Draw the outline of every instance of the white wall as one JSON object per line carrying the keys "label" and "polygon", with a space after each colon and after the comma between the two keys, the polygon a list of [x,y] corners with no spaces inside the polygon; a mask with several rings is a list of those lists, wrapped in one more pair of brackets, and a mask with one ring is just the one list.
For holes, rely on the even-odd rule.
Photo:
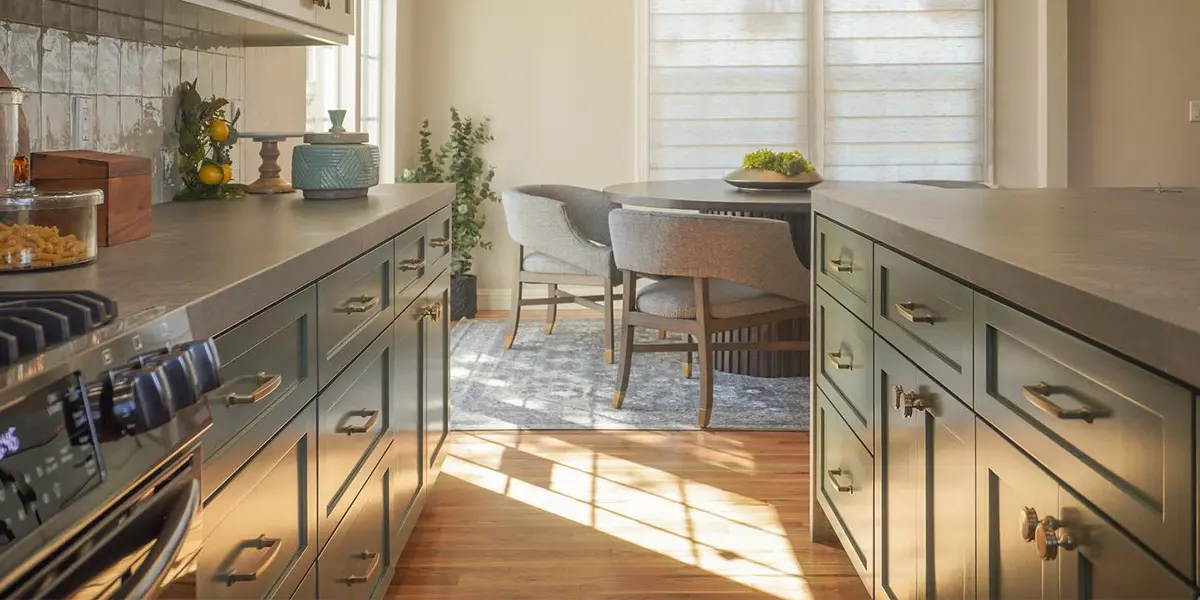
{"label": "white wall", "polygon": [[[634,160],[635,0],[419,0],[416,9],[416,69],[417,119],[432,118],[438,138],[443,135],[450,105],[468,116],[492,118],[495,140],[484,155],[497,169],[496,188],[529,183],[566,183],[600,188],[636,178]],[[481,309],[508,307],[508,290],[515,275],[516,248],[506,233],[501,206],[487,206],[488,223],[484,236],[496,243],[494,251],[477,253]]]}
{"label": "white wall", "polygon": [[[306,118],[306,49],[302,47],[284,47],[280,48],[247,48],[245,57],[246,83],[243,120],[239,128],[244,131],[290,131],[300,132],[305,130]],[[241,176],[245,184],[255,181],[261,160],[258,155],[261,145],[248,140],[237,143],[242,167]],[[285,179],[290,179],[291,149],[303,140],[294,139],[280,144],[281,156],[279,160]]]}

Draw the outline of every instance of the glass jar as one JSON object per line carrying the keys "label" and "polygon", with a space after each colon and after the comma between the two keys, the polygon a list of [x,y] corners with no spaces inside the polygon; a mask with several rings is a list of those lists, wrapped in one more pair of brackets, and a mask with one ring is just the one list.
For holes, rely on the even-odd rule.
{"label": "glass jar", "polygon": [[0,273],[65,267],[87,263],[96,259],[98,248],[98,211],[105,198],[100,190],[46,192],[33,190],[27,191],[10,190],[0,194]]}

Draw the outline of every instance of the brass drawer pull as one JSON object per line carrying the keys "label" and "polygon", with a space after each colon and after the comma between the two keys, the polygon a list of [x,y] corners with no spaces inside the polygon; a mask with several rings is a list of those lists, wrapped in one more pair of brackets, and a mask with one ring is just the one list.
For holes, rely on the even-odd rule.
{"label": "brass drawer pull", "polygon": [[829,268],[835,272],[844,273],[853,273],[853,263],[850,261],[846,261],[842,259],[830,259],[828,263]]}
{"label": "brass drawer pull", "polygon": [[917,392],[907,391],[900,385],[895,385],[893,389],[896,409],[902,411],[904,418],[911,418],[914,410],[925,410],[929,407]]}
{"label": "brass drawer pull", "polygon": [[236,583],[257,581],[271,565],[279,554],[281,547],[281,540],[277,538],[267,538],[264,534],[238,547],[238,552],[246,548],[257,550],[268,550],[259,565],[254,571],[246,572],[239,572],[235,569],[223,574],[227,586],[231,586]]}
{"label": "brass drawer pull", "polygon": [[421,317],[427,317],[436,322],[440,320],[442,312],[441,304],[432,304],[420,310],[418,314]]}
{"label": "brass drawer pull", "polygon": [[1025,507],[1021,509],[1020,518],[1020,536],[1026,542],[1032,542],[1035,538],[1035,534],[1039,521],[1037,513],[1035,509],[1031,507]]}
{"label": "brass drawer pull", "polygon": [[1035,533],[1035,543],[1040,558],[1044,561],[1052,561],[1057,558],[1059,549],[1068,550],[1073,550],[1077,548],[1077,544],[1061,521],[1051,516],[1046,516],[1037,526]]}
{"label": "brass drawer pull", "polygon": [[362,313],[368,312],[378,306],[380,299],[376,296],[361,296],[350,300],[344,305],[335,310],[339,312],[347,314]]}
{"label": "brass drawer pull", "polygon": [[901,302],[893,305],[903,318],[912,323],[923,323],[933,325],[937,320],[937,316],[931,313],[922,315],[919,315],[914,312],[918,306],[915,302]]}
{"label": "brass drawer pull", "polygon": [[419,270],[425,268],[425,259],[410,259],[401,262],[398,267],[399,270],[407,272]]}
{"label": "brass drawer pull", "polygon": [[371,564],[365,574],[359,575],[349,575],[341,580],[348,586],[352,586],[356,584],[367,583],[378,568],[380,563],[380,557],[378,552],[365,551],[353,555],[353,557],[362,560],[372,560]]}
{"label": "brass drawer pull", "polygon": [[836,491],[842,493],[853,494],[854,490],[852,484],[847,483],[843,484],[837,478],[844,475],[848,476],[848,474],[843,472],[842,468],[828,470],[827,473],[828,480],[833,486]]}
{"label": "brass drawer pull", "polygon": [[1109,412],[1105,410],[1097,410],[1086,407],[1082,407],[1075,409],[1064,409],[1049,398],[1056,393],[1062,393],[1062,390],[1041,381],[1038,385],[1028,386],[1023,386],[1023,397],[1043,411],[1059,419],[1068,420],[1082,420],[1091,424],[1095,419],[1109,416]]}
{"label": "brass drawer pull", "polygon": [[348,434],[347,435],[362,434],[368,433],[374,428],[377,423],[380,410],[370,410],[364,409],[350,414],[349,416],[357,416],[366,417],[367,421],[362,426],[345,426],[341,428],[341,432]]}
{"label": "brass drawer pull", "polygon": [[448,248],[451,242],[449,238],[432,238],[429,242],[430,247],[437,248]]}
{"label": "brass drawer pull", "polygon": [[276,391],[280,386],[282,382],[282,375],[278,374],[268,374],[264,372],[260,372],[256,374],[233,380],[236,382],[239,379],[253,379],[257,382],[257,386],[255,390],[249,394],[230,393],[226,398],[227,404],[232,406],[235,405],[256,404],[264,400]]}
{"label": "brass drawer pull", "polygon": [[830,352],[827,354],[830,364],[838,370],[853,370],[853,365],[852,360],[844,363],[840,361],[843,357],[844,353],[840,351],[835,352]]}

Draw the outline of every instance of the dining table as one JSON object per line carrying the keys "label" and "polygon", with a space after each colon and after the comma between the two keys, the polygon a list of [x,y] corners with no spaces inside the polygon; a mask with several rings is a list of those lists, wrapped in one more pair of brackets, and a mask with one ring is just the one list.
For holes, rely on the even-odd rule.
{"label": "dining table", "polygon": [[[852,181],[824,181],[806,190],[743,190],[716,178],[631,182],[609,186],[603,190],[611,202],[624,206],[657,209],[695,211],[706,214],[767,218],[788,222],[797,257],[806,268],[812,269],[812,239],[811,204],[813,191],[845,189],[876,190],[882,191],[913,187],[915,183]],[[723,372],[759,377],[800,377],[809,375],[810,352],[747,350],[716,352],[714,368]],[[720,333],[715,342],[811,341],[811,322],[807,318]]]}

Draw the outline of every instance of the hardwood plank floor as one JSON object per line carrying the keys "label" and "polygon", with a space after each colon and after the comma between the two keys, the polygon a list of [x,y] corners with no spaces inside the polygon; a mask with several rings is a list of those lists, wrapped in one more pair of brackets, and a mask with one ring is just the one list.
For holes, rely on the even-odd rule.
{"label": "hardwood plank floor", "polygon": [[557,431],[507,432],[457,432],[452,434],[444,469],[398,565],[387,596],[392,599],[497,599],[629,600],[647,598],[739,599],[760,598],[817,599],[870,598],[841,548],[808,542],[808,436],[804,433],[756,432]]}

